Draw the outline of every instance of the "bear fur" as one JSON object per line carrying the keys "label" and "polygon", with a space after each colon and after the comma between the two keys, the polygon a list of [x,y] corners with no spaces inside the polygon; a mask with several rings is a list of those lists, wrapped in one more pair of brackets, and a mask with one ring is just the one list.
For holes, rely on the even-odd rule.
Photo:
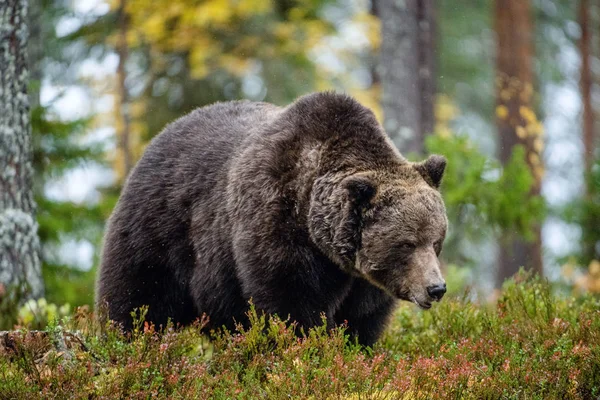
{"label": "bear fur", "polygon": [[304,329],[322,324],[322,312],[330,326],[347,322],[349,331],[363,344],[372,345],[381,334],[397,299],[407,299],[426,309],[446,291],[437,260],[446,231],[447,219],[438,189],[445,165],[445,158],[436,155],[419,164],[406,161],[395,148],[372,113],[349,96],[329,92],[306,95],[284,109],[267,103],[243,101],[220,103],[198,109],[168,125],[151,143],[130,175],[107,226],[96,295],[97,307],[105,307],[109,318],[131,330],[133,309],[148,305],[147,319],[161,326],[169,320],[188,325],[204,313],[210,318],[208,328],[234,327],[234,321],[245,322],[250,298],[258,310],[294,320]]}

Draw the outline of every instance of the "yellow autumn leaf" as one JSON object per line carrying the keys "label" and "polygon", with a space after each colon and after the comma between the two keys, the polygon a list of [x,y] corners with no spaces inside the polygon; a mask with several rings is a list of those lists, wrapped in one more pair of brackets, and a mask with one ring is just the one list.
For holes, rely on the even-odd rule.
{"label": "yellow autumn leaf", "polygon": [[136,47],[140,45],[140,38],[138,32],[137,32],[133,30],[130,30],[126,32],[126,39],[129,47]]}
{"label": "yellow autumn leaf", "polygon": [[169,17],[179,17],[186,13],[186,4],[180,0],[171,0],[161,8],[161,12],[165,14]]}
{"label": "yellow autumn leaf", "polygon": [[194,13],[196,26],[222,25],[229,21],[234,16],[234,10],[227,0],[208,0],[197,6]]}
{"label": "yellow autumn leaf", "polygon": [[527,130],[529,134],[534,136],[538,136],[542,135],[544,130],[543,125],[542,123],[536,120],[527,124]]}
{"label": "yellow autumn leaf", "polygon": [[245,74],[248,70],[250,65],[250,59],[238,57],[230,54],[224,54],[219,59],[219,66],[232,74],[237,76],[241,76]]}
{"label": "yellow autumn leaf", "polygon": [[165,20],[162,15],[157,13],[150,16],[144,23],[141,27],[146,37],[151,40],[161,40],[164,36],[166,32],[164,25]]}
{"label": "yellow autumn leaf", "polygon": [[541,165],[541,161],[539,155],[535,153],[529,153],[528,158],[531,165],[535,167]]}
{"label": "yellow autumn leaf", "polygon": [[504,74],[498,74],[495,79],[495,84],[497,88],[503,87],[505,79]]}
{"label": "yellow autumn leaf", "polygon": [[568,262],[564,264],[561,268],[561,275],[566,278],[569,279],[573,278],[575,275],[575,271],[576,267],[573,260],[569,260]]}
{"label": "yellow autumn leaf", "polygon": [[377,86],[372,86],[367,89],[357,88],[348,92],[354,97],[362,104],[371,109],[374,113],[378,121],[382,122],[382,111],[380,101],[380,88]]}
{"label": "yellow autumn leaf", "polygon": [[530,83],[526,83],[523,88],[520,95],[521,101],[528,104],[532,97],[533,93],[533,85]]}
{"label": "yellow autumn leaf", "polygon": [[199,40],[191,50],[189,55],[189,59],[192,78],[201,79],[205,77],[209,72],[207,63],[211,53],[209,44],[211,43],[205,38]]}
{"label": "yellow autumn leaf", "polygon": [[290,21],[295,22],[300,22],[305,18],[306,14],[306,10],[300,7],[293,7],[288,13],[288,17]]}
{"label": "yellow autumn leaf", "polygon": [[589,274],[595,277],[596,277],[600,278],[600,261],[596,260],[592,260],[590,264],[589,265]]}
{"label": "yellow autumn leaf", "polygon": [[532,109],[526,106],[522,106],[519,108],[519,112],[521,116],[528,124],[537,122],[537,118],[535,114]]}
{"label": "yellow autumn leaf", "polygon": [[496,115],[499,119],[503,120],[507,118],[508,116],[508,109],[507,107],[503,105],[500,105],[496,107]]}
{"label": "yellow autumn leaf", "polygon": [[356,15],[352,20],[362,25],[365,32],[368,40],[370,44],[373,49],[379,49],[381,44],[381,32],[380,19],[369,13],[365,12],[361,12]]}
{"label": "yellow autumn leaf", "polygon": [[136,100],[138,101],[131,101],[129,104],[130,116],[133,118],[139,118],[143,117],[146,113],[147,112],[146,107],[146,103],[140,100]]}
{"label": "yellow autumn leaf", "polygon": [[454,102],[447,96],[442,94],[437,96],[435,103],[435,109],[434,111],[436,120],[444,122],[450,121],[456,118],[459,112]]}
{"label": "yellow autumn leaf", "polygon": [[291,40],[292,37],[295,31],[295,27],[291,24],[285,23],[279,23],[277,24],[276,24],[273,31],[276,38],[283,42]]}
{"label": "yellow autumn leaf", "polygon": [[533,142],[533,148],[536,153],[541,154],[543,150],[544,146],[544,143],[542,139],[538,137],[539,138],[535,138]]}
{"label": "yellow autumn leaf", "polygon": [[238,2],[237,1],[236,14],[242,17],[247,17],[251,15],[260,14],[267,12],[272,8],[272,4],[270,0],[242,0]]}
{"label": "yellow autumn leaf", "polygon": [[588,290],[593,293],[600,293],[600,279],[591,279],[588,283]]}
{"label": "yellow autumn leaf", "polygon": [[319,43],[326,33],[327,29],[326,24],[322,21],[317,20],[313,21],[310,21],[306,23],[304,28],[306,36],[305,37],[304,44],[306,48],[312,48]]}

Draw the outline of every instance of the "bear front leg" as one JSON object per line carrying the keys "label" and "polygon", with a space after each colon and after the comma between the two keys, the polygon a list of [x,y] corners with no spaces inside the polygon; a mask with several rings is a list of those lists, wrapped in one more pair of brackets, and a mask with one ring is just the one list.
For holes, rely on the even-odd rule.
{"label": "bear front leg", "polygon": [[372,346],[380,337],[387,325],[390,316],[393,311],[396,302],[394,298],[361,278],[356,278],[348,295],[343,302],[334,317],[335,321],[338,325],[347,324],[347,331],[354,340],[358,339],[358,343],[364,346]]}
{"label": "bear front leg", "polygon": [[[251,299],[256,309],[269,314],[276,314],[283,320],[296,323],[296,332],[300,337],[302,330],[306,335],[309,329],[323,325],[323,315],[325,316],[327,328],[333,328],[335,324],[334,314],[336,306],[348,291],[350,287],[350,281],[341,272],[337,275],[324,277],[313,273],[306,277],[303,273],[306,269],[301,265],[294,268],[284,265],[269,268],[269,273],[259,273],[262,271],[254,270],[252,275],[242,275],[242,285],[245,297]],[[336,269],[332,272],[337,274]]]}
{"label": "bear front leg", "polygon": [[303,296],[299,296],[289,292],[286,294],[282,294],[280,298],[276,300],[262,296],[260,292],[252,296],[252,300],[257,310],[270,315],[277,315],[280,319],[285,320],[295,324],[295,334],[300,337],[308,334],[309,329],[323,325],[323,315],[325,316],[327,328],[330,329],[335,326],[333,312],[323,309],[323,304],[313,303],[315,296],[310,300]]}
{"label": "bear front leg", "polygon": [[252,299],[256,309],[269,314],[276,314],[282,319],[297,323],[297,333],[303,330],[306,335],[310,328],[323,325],[322,317],[323,313],[327,319],[327,328],[335,326],[334,313],[350,289],[352,278],[315,248],[306,244],[309,238],[302,238],[300,231],[294,232],[297,242],[290,242],[288,236],[276,231],[277,236],[258,236],[254,233],[266,229],[263,223],[252,230],[248,230],[251,225],[245,225],[238,230],[233,245],[235,254],[236,272],[245,299]]}

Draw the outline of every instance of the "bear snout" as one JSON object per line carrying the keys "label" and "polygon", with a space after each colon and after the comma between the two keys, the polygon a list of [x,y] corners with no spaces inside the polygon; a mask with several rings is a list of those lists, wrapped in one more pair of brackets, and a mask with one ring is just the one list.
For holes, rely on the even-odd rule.
{"label": "bear snout", "polygon": [[436,301],[440,301],[446,292],[446,285],[445,283],[442,285],[434,285],[427,287],[427,292],[430,297]]}

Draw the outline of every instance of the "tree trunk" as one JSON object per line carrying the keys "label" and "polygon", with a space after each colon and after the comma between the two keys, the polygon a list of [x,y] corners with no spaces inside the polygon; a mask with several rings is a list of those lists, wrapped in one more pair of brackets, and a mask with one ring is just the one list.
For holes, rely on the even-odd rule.
{"label": "tree trunk", "polygon": [[126,63],[128,55],[127,33],[128,27],[126,8],[126,0],[120,0],[119,15],[119,30],[117,51],[119,56],[119,61],[117,70],[118,84],[118,92],[119,92],[117,108],[117,117],[119,120],[119,128],[117,133],[119,140],[119,144],[122,160],[123,174],[122,179],[125,180],[132,168],[133,164],[130,146],[130,129],[129,98],[126,83]]}
{"label": "tree trunk", "polygon": [[[371,83],[372,87],[377,87],[381,85],[381,79],[379,71],[381,69],[380,62],[380,55],[378,51],[375,51],[371,60],[370,68],[371,74]],[[370,13],[373,16],[377,18],[379,17],[380,13],[378,9],[378,2],[382,0],[371,0]]]}
{"label": "tree trunk", "polygon": [[407,0],[403,1],[387,0],[373,0],[377,2],[373,8],[381,20],[382,28],[381,61],[379,72],[383,88],[382,100],[384,113],[384,126],[397,147],[404,153],[423,153],[425,135],[432,133],[434,125],[435,68],[434,55],[435,16],[434,11],[434,0]]}
{"label": "tree trunk", "polygon": [[40,248],[32,189],[32,151],[29,108],[29,100],[27,94],[28,77],[27,62],[27,42],[28,38],[26,0],[0,0],[0,7],[0,285],[7,287],[15,285],[26,291],[25,296],[37,297],[43,295],[39,256]]}
{"label": "tree trunk", "polygon": [[[497,101],[497,123],[499,136],[500,158],[503,164],[510,160],[515,145],[522,145],[526,151],[526,160],[534,178],[534,184],[531,191],[531,196],[540,194],[543,169],[541,153],[543,143],[539,126],[532,109],[533,79],[532,61],[533,53],[533,29],[530,0],[495,0],[495,26],[497,37],[497,75],[496,79]],[[522,266],[541,274],[543,270],[541,250],[541,228],[537,225],[534,229],[534,240],[529,242],[512,232],[504,232],[500,254],[497,281],[498,285],[511,276]]]}
{"label": "tree trunk", "polygon": [[435,0],[423,0],[418,2],[419,46],[419,77],[421,100],[421,146],[423,146],[423,142],[426,135],[433,133],[435,122],[435,116],[434,112],[435,104],[436,82],[435,78],[436,64],[435,53],[436,19],[434,3]]}
{"label": "tree trunk", "polygon": [[28,47],[29,89],[30,109],[33,110],[40,106],[40,89],[42,78],[42,62],[44,54],[42,31],[43,22],[41,18],[42,10],[42,6],[39,1],[30,1],[28,9],[28,24],[29,32]]}
{"label": "tree trunk", "polygon": [[578,17],[581,31],[581,35],[579,43],[579,48],[581,56],[580,87],[582,102],[582,112],[583,124],[582,129],[583,133],[584,155],[585,173],[590,174],[594,161],[594,117],[591,96],[592,80],[590,66],[591,34],[589,24],[590,17],[589,0],[580,0]]}

